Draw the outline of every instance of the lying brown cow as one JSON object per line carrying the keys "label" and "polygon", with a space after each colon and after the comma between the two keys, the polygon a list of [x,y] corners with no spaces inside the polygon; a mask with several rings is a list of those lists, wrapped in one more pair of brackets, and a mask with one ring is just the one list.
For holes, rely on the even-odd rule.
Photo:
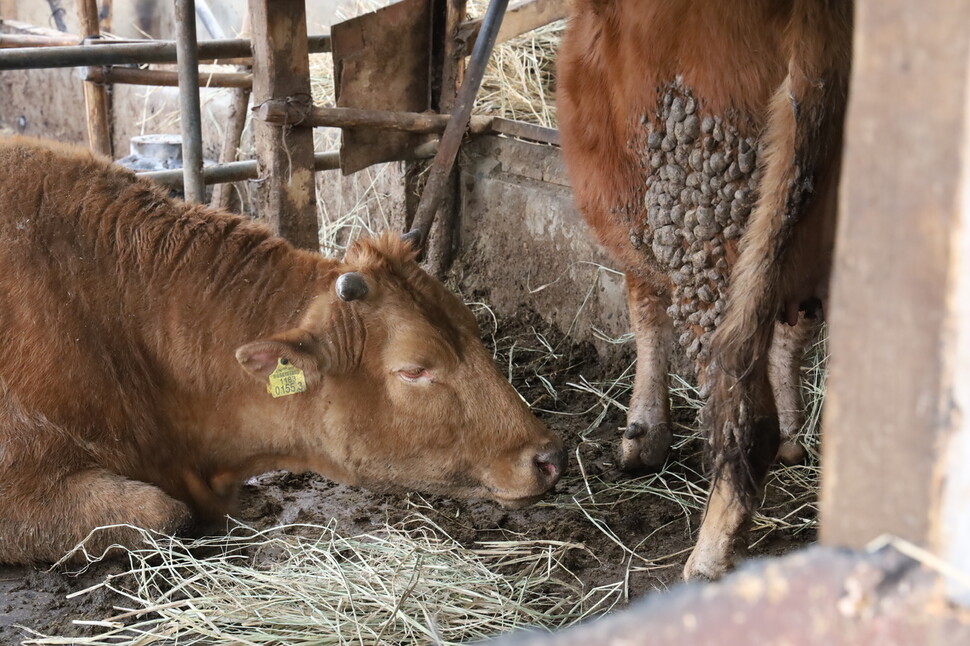
{"label": "lying brown cow", "polygon": [[800,309],[813,315],[825,293],[831,259],[839,155],[851,49],[851,2],[847,0],[753,0],[725,3],[696,0],[578,0],[560,53],[558,102],[564,149],[578,204],[601,241],[624,265],[638,357],[636,380],[620,457],[625,467],[660,467],[666,458],[671,439],[666,378],[669,348],[676,337],[697,366],[702,389],[711,394],[705,414],[713,450],[713,485],[698,542],[684,574],[716,578],[731,566],[742,543],[765,473],[777,453],[786,461],[798,460],[802,452],[794,437],[799,427],[798,361],[810,327]]}
{"label": "lying brown cow", "polygon": [[[381,490],[406,489],[493,499],[511,508],[541,498],[559,479],[565,459],[562,443],[529,410],[500,374],[480,341],[476,322],[462,302],[418,267],[409,243],[390,236],[358,242],[340,263],[294,247],[244,218],[170,200],[153,185],[82,150],[17,138],[0,143],[0,562],[52,561],[98,526],[125,523],[170,532],[179,529],[193,514],[210,518],[227,512],[241,480],[271,469],[312,470],[336,480]],[[133,540],[128,529],[102,532],[94,548]]]}

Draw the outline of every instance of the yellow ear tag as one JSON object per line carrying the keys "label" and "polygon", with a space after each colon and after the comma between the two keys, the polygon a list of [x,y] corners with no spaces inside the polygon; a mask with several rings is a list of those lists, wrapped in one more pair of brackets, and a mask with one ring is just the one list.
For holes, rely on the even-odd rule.
{"label": "yellow ear tag", "polygon": [[305,392],[307,388],[304,373],[302,370],[289,363],[286,359],[280,358],[277,367],[269,376],[269,383],[267,387],[267,392],[271,394],[274,398]]}

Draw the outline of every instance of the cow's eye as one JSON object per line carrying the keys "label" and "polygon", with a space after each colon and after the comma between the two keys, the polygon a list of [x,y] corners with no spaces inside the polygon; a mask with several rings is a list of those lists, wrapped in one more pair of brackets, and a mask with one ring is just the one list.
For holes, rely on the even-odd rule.
{"label": "cow's eye", "polygon": [[397,373],[402,380],[413,383],[423,381],[432,381],[432,373],[428,370],[422,367],[409,367],[398,370]]}

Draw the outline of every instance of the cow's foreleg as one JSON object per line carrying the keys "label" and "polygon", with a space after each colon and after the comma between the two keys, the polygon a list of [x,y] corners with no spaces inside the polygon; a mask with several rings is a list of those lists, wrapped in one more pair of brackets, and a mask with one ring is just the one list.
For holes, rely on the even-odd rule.
{"label": "cow's foreleg", "polygon": [[627,416],[627,426],[620,446],[620,463],[622,468],[629,470],[661,468],[666,460],[672,440],[670,420],[668,385],[669,354],[673,341],[672,322],[666,311],[667,302],[651,285],[640,277],[628,272],[626,278],[629,311],[635,336],[637,360],[633,392]]}
{"label": "cow's foreleg", "polygon": [[[189,523],[190,514],[186,505],[172,498],[155,486],[131,480],[105,470],[94,468],[71,474],[44,485],[18,486],[14,496],[4,496],[0,503],[0,563],[56,562],[98,527],[117,525],[130,525],[171,534]],[[90,555],[99,555],[112,545],[135,546],[140,534],[130,527],[119,526],[98,531],[84,546]]]}
{"label": "cow's foreleg", "polygon": [[806,452],[798,438],[805,419],[804,405],[801,384],[801,368],[802,358],[816,328],[816,322],[801,315],[795,325],[779,322],[775,324],[775,331],[769,354],[768,371],[778,413],[781,441],[778,452],[778,460],[786,465],[798,464],[804,461]]}

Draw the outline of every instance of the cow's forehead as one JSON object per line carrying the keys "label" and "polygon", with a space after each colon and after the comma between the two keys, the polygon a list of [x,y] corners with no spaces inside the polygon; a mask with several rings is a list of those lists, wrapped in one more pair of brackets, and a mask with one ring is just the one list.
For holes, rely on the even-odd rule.
{"label": "cow's forehead", "polygon": [[468,340],[478,338],[478,325],[473,315],[460,299],[439,281],[427,274],[415,260],[416,252],[397,235],[382,234],[378,236],[357,241],[348,252],[345,262],[352,269],[364,273],[378,283],[375,287],[385,296],[384,301],[387,306],[401,308],[397,316],[422,319],[428,323],[460,357]]}
{"label": "cow's forehead", "polygon": [[399,297],[394,299],[404,311],[401,315],[413,318],[419,318],[428,323],[460,357],[470,336],[477,339],[478,335],[477,323],[469,310],[459,298],[438,281],[427,274],[414,263],[410,270],[403,275],[396,275],[388,283],[388,287]]}

